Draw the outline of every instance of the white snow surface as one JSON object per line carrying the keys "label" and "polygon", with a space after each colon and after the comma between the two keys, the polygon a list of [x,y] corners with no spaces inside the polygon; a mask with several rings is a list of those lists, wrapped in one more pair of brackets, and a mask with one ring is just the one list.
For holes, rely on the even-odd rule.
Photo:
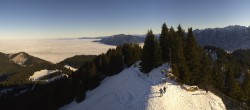
{"label": "white snow surface", "polygon": [[[168,69],[167,64],[153,70],[149,73],[149,77],[141,73],[138,68],[131,67],[122,71],[122,72],[116,75],[106,78],[102,81],[100,86],[86,94],[86,99],[80,103],[73,102],[61,108],[61,110],[226,110],[225,106],[221,99],[217,96],[212,93],[207,93],[203,90],[199,90],[194,92],[189,92],[183,89],[175,82],[167,78],[167,82],[163,84],[160,83],[162,78],[161,71],[163,69]],[[166,87],[166,92],[161,98],[160,96],[159,89],[165,87]]]}
{"label": "white snow surface", "polygon": [[64,67],[74,72],[77,70],[77,69],[68,65],[65,65]]}
{"label": "white snow surface", "polygon": [[45,76],[56,72],[59,72],[59,70],[51,70],[43,69],[45,70],[41,70],[36,72],[35,71],[33,75],[29,77],[29,80],[36,81]]}
{"label": "white snow surface", "polygon": [[[18,55],[11,59],[13,61],[17,64],[21,66],[26,66],[24,65],[25,63],[25,62],[29,59],[25,57],[27,56],[23,54],[25,53],[19,53]],[[11,56],[11,55],[10,54],[10,56]]]}

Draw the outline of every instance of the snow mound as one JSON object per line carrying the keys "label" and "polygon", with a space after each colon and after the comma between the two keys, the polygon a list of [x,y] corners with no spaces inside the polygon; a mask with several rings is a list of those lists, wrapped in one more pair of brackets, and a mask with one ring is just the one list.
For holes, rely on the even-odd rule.
{"label": "snow mound", "polygon": [[78,69],[72,67],[68,65],[65,65],[64,67],[74,72]]}
{"label": "snow mound", "polygon": [[51,74],[58,72],[60,71],[58,70],[51,70],[43,69],[45,70],[41,70],[36,72],[35,71],[33,75],[29,77],[29,80],[36,81],[45,76]]}
{"label": "snow mound", "polygon": [[[203,90],[198,90],[194,92],[189,92],[181,88],[181,86],[176,83],[168,78],[166,78],[166,83],[161,83],[163,77],[165,76],[161,74],[161,69],[168,69],[168,65],[164,65],[160,67],[151,71],[148,77],[139,71],[139,69],[132,66],[129,68],[124,70],[120,73],[116,75],[109,77],[105,78],[102,82],[100,86],[86,94],[86,98],[83,102],[79,103],[73,102],[61,108],[61,110],[199,110],[226,110],[225,106],[221,99],[217,96],[212,93],[207,93]],[[166,92],[161,98],[159,90],[164,87],[166,87]]]}

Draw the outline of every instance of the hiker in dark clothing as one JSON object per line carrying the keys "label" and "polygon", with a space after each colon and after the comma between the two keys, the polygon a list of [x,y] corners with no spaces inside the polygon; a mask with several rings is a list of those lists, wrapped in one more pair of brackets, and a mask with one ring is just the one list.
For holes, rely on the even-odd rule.
{"label": "hiker in dark clothing", "polygon": [[205,86],[206,93],[208,93],[208,88],[209,87]]}
{"label": "hiker in dark clothing", "polygon": [[163,88],[164,92],[165,94],[166,92],[166,87]]}
{"label": "hiker in dark clothing", "polygon": [[160,91],[160,97],[164,96],[163,95],[163,91],[162,88],[158,91]]}

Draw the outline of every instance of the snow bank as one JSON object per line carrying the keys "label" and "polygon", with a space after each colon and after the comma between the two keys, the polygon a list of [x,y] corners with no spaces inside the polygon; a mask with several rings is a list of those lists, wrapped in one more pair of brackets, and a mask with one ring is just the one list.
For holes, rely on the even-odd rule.
{"label": "snow bank", "polygon": [[[225,106],[220,98],[211,93],[206,94],[204,90],[200,90],[193,92],[189,92],[183,89],[175,82],[167,78],[166,79],[166,83],[160,83],[164,75],[160,74],[162,69],[168,69],[168,65],[164,65],[160,67],[151,71],[149,77],[140,72],[139,69],[132,66],[129,68],[124,70],[120,73],[111,77],[109,77],[103,80],[100,86],[93,90],[88,93],[85,100],[80,103],[73,102],[61,108],[61,110],[199,110],[203,109],[210,110],[226,110]],[[160,96],[159,89],[165,87],[166,87],[166,92],[161,98]]]}
{"label": "snow bank", "polygon": [[59,70],[49,70],[45,69],[40,71],[34,72],[34,74],[33,75],[29,77],[29,80],[35,81],[38,80],[43,77],[50,74],[57,72],[59,72]]}
{"label": "snow bank", "polygon": [[72,67],[68,65],[65,65],[64,67],[74,72],[78,69]]}

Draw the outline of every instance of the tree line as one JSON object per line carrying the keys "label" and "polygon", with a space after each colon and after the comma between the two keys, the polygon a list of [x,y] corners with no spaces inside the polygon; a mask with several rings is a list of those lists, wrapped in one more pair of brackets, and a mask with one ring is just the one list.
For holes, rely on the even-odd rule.
{"label": "tree line", "polygon": [[[181,25],[178,26],[176,32],[173,27],[168,28],[165,22],[162,26],[162,30],[160,34],[159,39],[153,34],[152,30],[149,30],[146,37],[140,60],[141,60],[141,66],[140,70],[148,75],[152,69],[162,65],[162,63],[167,62],[171,63],[171,67],[173,71],[173,73],[177,78],[178,82],[187,84],[192,85],[197,85],[202,88],[207,87],[212,87],[217,89],[231,97],[241,102],[244,102],[250,105],[250,70],[249,62],[244,60],[250,59],[248,58],[249,53],[245,52],[246,53],[237,51],[233,54],[227,53],[222,49],[216,47],[210,46],[201,47],[197,44],[192,28],[188,28],[188,32],[185,32]],[[210,53],[212,49],[215,53]]]}

